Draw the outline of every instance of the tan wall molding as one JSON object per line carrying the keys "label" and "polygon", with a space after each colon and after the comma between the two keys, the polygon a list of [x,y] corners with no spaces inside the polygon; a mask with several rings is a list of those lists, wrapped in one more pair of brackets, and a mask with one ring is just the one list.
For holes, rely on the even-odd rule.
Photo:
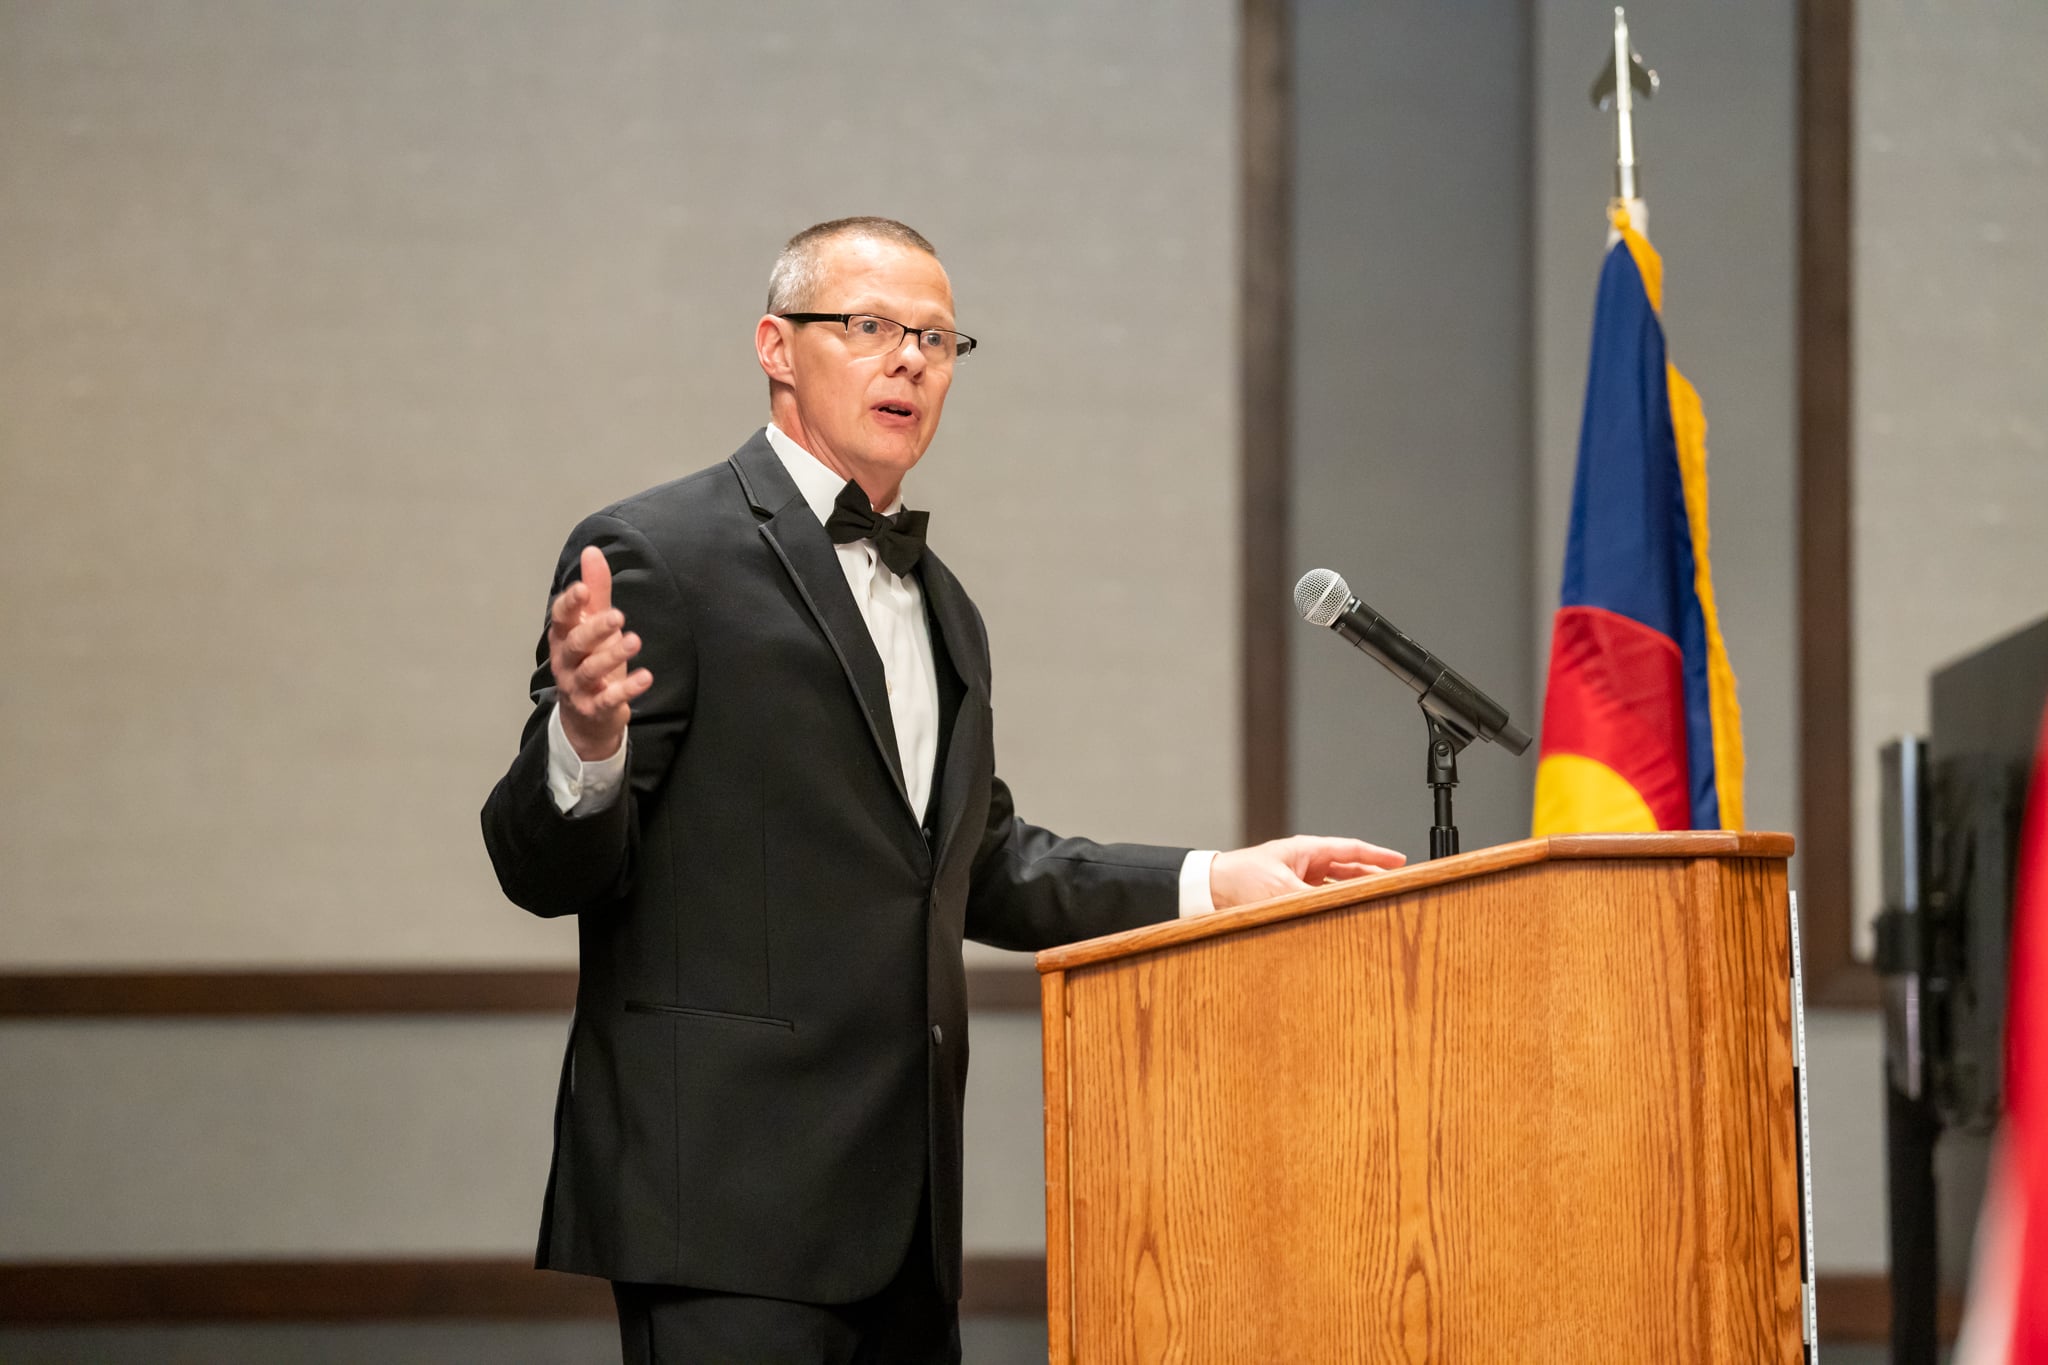
{"label": "tan wall molding", "polygon": [[[324,1260],[242,1261],[0,1263],[0,1322],[10,1326],[210,1321],[230,1322],[418,1320],[426,1319],[535,1320],[611,1318],[615,1308],[605,1280],[538,1270],[518,1259]],[[967,1256],[963,1313],[1039,1316],[1045,1305],[1044,1261],[1038,1257]]]}
{"label": "tan wall molding", "polygon": [[[342,1260],[0,1263],[0,1323],[8,1326],[169,1322],[386,1321],[440,1319],[551,1320],[609,1318],[614,1310],[607,1284],[594,1278],[534,1270],[524,1260],[506,1259]],[[1046,1310],[1044,1259],[1033,1256],[968,1256],[965,1262],[964,1314],[1038,1316]],[[1818,1282],[1818,1324],[1826,1343],[1877,1342],[1888,1339],[1890,1302],[1888,1281],[1881,1275],[1823,1275]],[[1953,1340],[1960,1302],[1951,1294],[1942,1303],[1942,1338]]]}
{"label": "tan wall molding", "polygon": [[[0,973],[0,1019],[75,1017],[194,1017],[448,1014],[467,1015],[566,1013],[575,1003],[577,972],[566,967],[504,970],[268,970],[75,972],[19,971]],[[982,1011],[1038,1011],[1038,979],[1030,967],[972,967],[967,972],[969,1008]]]}
{"label": "tan wall molding", "polygon": [[1854,0],[1802,0],[1799,10],[1797,317],[1797,544],[1800,881],[1808,1004],[1865,1008],[1877,1004],[1877,981],[1870,968],[1852,957],[1853,911],[1852,428],[1853,160],[1854,108],[1852,84]]}

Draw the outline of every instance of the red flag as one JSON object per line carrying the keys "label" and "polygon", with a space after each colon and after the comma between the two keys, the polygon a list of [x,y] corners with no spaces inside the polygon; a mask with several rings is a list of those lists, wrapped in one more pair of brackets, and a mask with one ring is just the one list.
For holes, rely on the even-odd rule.
{"label": "red flag", "polygon": [[2048,721],[2044,721],[2025,817],[2014,924],[2012,966],[2010,975],[2006,1094],[2009,1156],[2019,1183],[2014,1193],[2024,1211],[2012,1352],[2013,1365],[2048,1365]]}
{"label": "red flag", "polygon": [[2048,717],[2043,718],[2020,841],[2011,945],[2006,1043],[2006,1114],[1983,1211],[1964,1331],[1954,1358],[1958,1365],[2048,1365]]}

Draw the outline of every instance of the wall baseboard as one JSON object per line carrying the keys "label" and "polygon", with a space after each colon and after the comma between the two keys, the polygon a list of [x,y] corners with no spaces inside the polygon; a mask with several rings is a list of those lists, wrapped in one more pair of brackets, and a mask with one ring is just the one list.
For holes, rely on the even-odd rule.
{"label": "wall baseboard", "polygon": [[[1890,1336],[1891,1295],[1889,1277],[1883,1274],[1819,1276],[1816,1288],[1816,1315],[1820,1338],[1824,1344],[1889,1342]],[[1962,1296],[1944,1289],[1938,1303],[1938,1336],[1943,1343],[1954,1342],[1962,1314]]]}
{"label": "wall baseboard", "polygon": [[[577,972],[574,968],[418,969],[130,971],[0,971],[0,1019],[71,1017],[183,1017],[566,1014],[575,1003]],[[1039,978],[1030,966],[971,967],[967,972],[969,1006],[976,1011],[1039,1011]]]}
{"label": "wall baseboard", "polygon": [[[0,1263],[0,1324],[11,1326],[200,1322],[467,1320],[549,1320],[610,1318],[614,1312],[609,1289],[603,1280],[534,1270],[523,1259],[397,1259]],[[964,1314],[1038,1316],[1046,1311],[1045,1265],[1041,1256],[969,1256],[965,1262]],[[1875,1343],[1889,1339],[1889,1284],[1883,1275],[1821,1276],[1816,1307],[1821,1336],[1826,1343]],[[1952,1341],[1961,1310],[1958,1298],[1945,1294],[1942,1304],[1942,1339]]]}
{"label": "wall baseboard", "polygon": [[[615,1311],[609,1287],[603,1279],[535,1270],[523,1259],[450,1259],[402,1260],[345,1259],[212,1261],[0,1263],[0,1323],[8,1326],[209,1322],[610,1319]],[[969,1256],[965,1262],[963,1313],[1042,1316],[1046,1302],[1044,1260],[1031,1256]]]}

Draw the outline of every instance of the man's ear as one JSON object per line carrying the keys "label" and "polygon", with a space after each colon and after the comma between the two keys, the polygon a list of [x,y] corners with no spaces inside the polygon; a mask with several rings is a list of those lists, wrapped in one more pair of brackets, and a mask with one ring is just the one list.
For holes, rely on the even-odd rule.
{"label": "man's ear", "polygon": [[794,326],[785,320],[765,313],[757,323],[756,336],[757,358],[765,374],[774,382],[793,385],[792,349],[794,338]]}

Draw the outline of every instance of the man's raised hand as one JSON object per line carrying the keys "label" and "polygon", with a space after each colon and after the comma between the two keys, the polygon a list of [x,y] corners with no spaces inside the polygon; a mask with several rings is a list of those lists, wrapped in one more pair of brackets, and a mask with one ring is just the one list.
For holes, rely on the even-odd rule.
{"label": "man's raised hand", "polygon": [[641,637],[624,629],[624,615],[611,604],[611,573],[602,551],[589,545],[580,552],[581,580],[566,589],[551,602],[548,635],[550,659],[563,731],[581,760],[588,762],[607,759],[619,751],[630,717],[630,701],[645,692],[654,679],[646,668],[628,671],[628,661],[641,650]]}

